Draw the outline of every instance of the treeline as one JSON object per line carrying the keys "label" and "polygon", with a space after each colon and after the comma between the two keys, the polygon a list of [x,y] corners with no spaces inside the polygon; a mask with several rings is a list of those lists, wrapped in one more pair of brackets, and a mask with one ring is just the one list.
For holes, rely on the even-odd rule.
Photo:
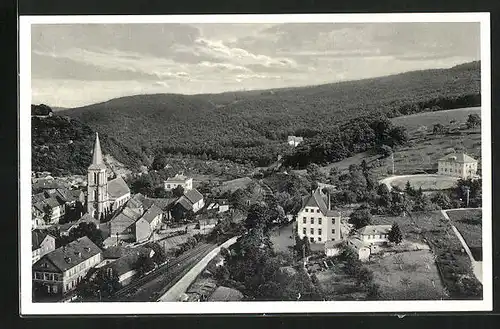
{"label": "treeline", "polygon": [[[57,176],[61,175],[76,174],[85,175],[91,162],[91,155],[95,138],[95,132],[88,126],[75,119],[59,116],[53,116],[49,117],[32,117],[32,171],[48,171]],[[113,138],[105,134],[100,134],[101,147],[104,153],[108,153],[121,162],[130,167],[135,168],[139,167],[143,160],[140,154],[133,151]]]}
{"label": "treeline", "polygon": [[107,133],[140,154],[151,154],[157,152],[191,154],[216,160],[225,159],[262,166],[274,162],[278,154],[286,153],[286,139],[289,134],[311,138],[329,131],[334,127],[344,122],[368,115],[385,115],[389,117],[420,112],[480,105],[480,67],[477,62],[469,65],[449,69],[412,72],[386,77],[299,88],[291,88],[269,91],[258,91],[212,95],[182,95],[162,94],[125,97],[94,105],[58,112],[78,118],[96,130]]}
{"label": "treeline", "polygon": [[387,118],[367,117],[363,117],[348,121],[348,122],[334,127],[311,138],[298,145],[295,152],[285,158],[283,165],[295,168],[302,168],[311,163],[319,163],[321,164],[340,161],[355,154],[376,148],[377,150],[384,151],[384,147],[392,148],[407,142],[408,138],[405,128],[401,127],[395,127]]}

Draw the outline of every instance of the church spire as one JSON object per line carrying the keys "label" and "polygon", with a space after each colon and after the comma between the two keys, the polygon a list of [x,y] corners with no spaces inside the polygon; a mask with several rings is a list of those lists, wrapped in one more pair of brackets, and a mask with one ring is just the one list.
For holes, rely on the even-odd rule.
{"label": "church spire", "polygon": [[93,149],[92,160],[90,168],[105,168],[105,163],[104,165],[103,158],[100,143],[98,133],[96,132],[95,144]]}

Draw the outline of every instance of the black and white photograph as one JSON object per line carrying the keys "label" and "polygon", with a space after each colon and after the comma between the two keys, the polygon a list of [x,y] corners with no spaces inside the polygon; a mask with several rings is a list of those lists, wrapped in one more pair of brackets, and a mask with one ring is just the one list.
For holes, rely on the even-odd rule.
{"label": "black and white photograph", "polygon": [[142,314],[394,312],[487,311],[492,309],[490,67],[489,15],[485,13],[439,14],[407,14],[120,16],[28,16],[20,18],[20,93],[21,203],[20,216],[21,314]]}

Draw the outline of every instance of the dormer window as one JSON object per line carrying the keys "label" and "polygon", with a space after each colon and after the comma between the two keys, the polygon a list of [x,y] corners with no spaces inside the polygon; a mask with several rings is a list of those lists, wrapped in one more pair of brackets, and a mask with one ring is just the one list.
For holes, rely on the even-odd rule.
{"label": "dormer window", "polygon": [[84,251],[86,252],[90,252],[90,248],[88,247],[84,247]]}

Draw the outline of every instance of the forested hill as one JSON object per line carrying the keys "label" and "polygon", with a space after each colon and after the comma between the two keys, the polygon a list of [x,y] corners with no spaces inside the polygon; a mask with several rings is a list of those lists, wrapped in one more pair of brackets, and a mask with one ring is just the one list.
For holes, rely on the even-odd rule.
{"label": "forested hill", "polygon": [[[59,116],[53,116],[49,117],[32,117],[32,171],[48,171],[56,175],[81,174],[85,174],[90,163],[93,144],[95,139],[95,132],[89,127],[78,120],[67,117]],[[104,153],[111,154],[114,158],[132,168],[136,168],[141,164],[142,160],[141,156],[119,142],[105,134],[100,134],[101,147]]]}
{"label": "forested hill", "polygon": [[311,136],[328,129],[334,125],[359,116],[385,114],[390,117],[424,111],[446,109],[480,105],[480,62],[474,62],[447,69],[424,70],[377,78],[305,87],[217,94],[193,95],[161,94],[124,97],[93,105],[57,112],[78,119],[101,133],[106,133],[138,152],[161,150],[166,153],[187,153],[200,155],[204,153],[213,158],[225,158],[240,161],[252,161],[262,165],[274,159],[278,148],[288,135]]}

